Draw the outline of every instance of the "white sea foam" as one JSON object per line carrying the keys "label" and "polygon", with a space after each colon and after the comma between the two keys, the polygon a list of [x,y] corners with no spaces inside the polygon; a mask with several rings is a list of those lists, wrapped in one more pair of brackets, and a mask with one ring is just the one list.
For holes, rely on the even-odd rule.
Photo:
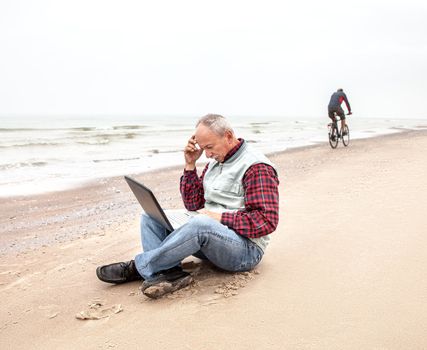
{"label": "white sea foam", "polygon": [[[26,117],[3,118],[0,127],[0,197],[40,193],[68,188],[99,178],[118,175],[137,173],[164,167],[183,164],[182,150],[194,130],[195,118],[185,117],[144,118],[100,117]],[[237,136],[243,138],[265,153],[275,152],[326,141],[328,118],[315,118],[303,120],[288,118],[279,118],[231,117]],[[427,124],[425,120],[362,119],[355,117],[349,119],[352,138],[362,138],[396,132],[401,128],[416,128]]]}

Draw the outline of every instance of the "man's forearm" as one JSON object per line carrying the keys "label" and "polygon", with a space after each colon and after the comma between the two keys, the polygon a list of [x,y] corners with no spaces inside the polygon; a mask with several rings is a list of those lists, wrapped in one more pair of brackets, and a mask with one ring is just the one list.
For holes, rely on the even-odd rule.
{"label": "man's forearm", "polygon": [[204,207],[204,193],[202,180],[198,177],[196,168],[189,170],[185,169],[184,173],[181,178],[180,185],[180,190],[183,202],[186,209],[194,211],[200,209]]}
{"label": "man's forearm", "polygon": [[249,212],[239,211],[232,213],[222,213],[221,222],[222,223],[240,235],[249,238],[258,238],[269,234],[275,231],[278,224],[278,215],[275,213],[264,213],[258,210],[254,210]]}

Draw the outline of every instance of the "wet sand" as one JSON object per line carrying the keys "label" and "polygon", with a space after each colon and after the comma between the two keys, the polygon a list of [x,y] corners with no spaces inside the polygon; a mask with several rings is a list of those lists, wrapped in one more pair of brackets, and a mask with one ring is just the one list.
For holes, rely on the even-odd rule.
{"label": "wet sand", "polygon": [[[410,131],[397,134],[355,141],[347,148],[332,149],[326,144],[291,150],[269,156],[279,166],[281,204],[280,223],[263,260],[256,270],[237,274],[226,273],[192,258],[186,259],[185,268],[194,274],[195,284],[160,300],[151,300],[140,294],[138,282],[111,287],[97,280],[95,270],[97,265],[131,259],[139,250],[139,206],[122,177],[103,179],[81,188],[38,196],[0,199],[0,336],[2,349],[127,349],[131,348],[166,349],[426,349],[427,299],[427,246],[425,213],[427,209],[427,161],[423,150],[427,149],[427,131]],[[180,208],[179,183],[182,166],[134,176],[152,188],[163,207]]]}

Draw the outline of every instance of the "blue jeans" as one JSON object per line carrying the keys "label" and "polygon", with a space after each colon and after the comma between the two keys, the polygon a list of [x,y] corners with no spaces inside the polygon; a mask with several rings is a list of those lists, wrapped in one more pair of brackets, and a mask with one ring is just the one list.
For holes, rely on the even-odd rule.
{"label": "blue jeans", "polygon": [[135,256],[135,262],[138,272],[147,280],[152,279],[154,274],[163,270],[178,266],[183,259],[192,255],[203,259],[207,259],[215,265],[222,269],[233,272],[250,270],[259,263],[263,255],[263,251],[253,242],[243,237],[219,222],[205,215],[199,215],[191,218],[189,222],[171,233],[144,213],[141,218],[141,237],[143,252]]}

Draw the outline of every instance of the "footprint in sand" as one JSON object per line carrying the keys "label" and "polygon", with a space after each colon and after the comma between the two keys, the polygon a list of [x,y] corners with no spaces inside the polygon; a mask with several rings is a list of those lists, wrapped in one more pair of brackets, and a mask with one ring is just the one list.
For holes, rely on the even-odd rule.
{"label": "footprint in sand", "polygon": [[76,318],[82,320],[97,320],[109,317],[124,310],[121,304],[116,304],[109,306],[105,306],[105,301],[96,300],[88,304],[88,309],[81,311],[75,315]]}
{"label": "footprint in sand", "polygon": [[44,312],[44,316],[50,319],[55,318],[60,312],[60,306],[55,304],[51,304],[47,305],[40,305],[38,308]]}

